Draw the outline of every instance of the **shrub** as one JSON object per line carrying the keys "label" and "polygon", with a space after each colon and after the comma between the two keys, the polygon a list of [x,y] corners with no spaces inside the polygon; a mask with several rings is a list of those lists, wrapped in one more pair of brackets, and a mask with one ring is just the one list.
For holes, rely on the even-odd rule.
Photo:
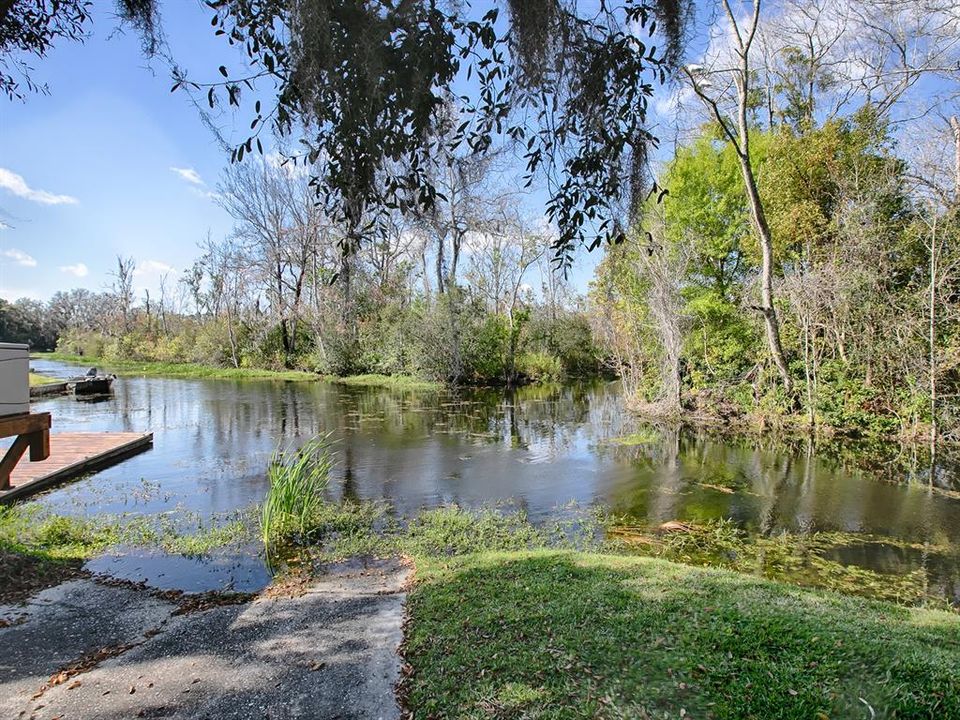
{"label": "shrub", "polygon": [[57,343],[56,349],[60,353],[90,357],[102,357],[105,343],[107,339],[100,333],[78,330],[70,330],[61,335]]}
{"label": "shrub", "polygon": [[564,376],[564,368],[560,359],[546,352],[522,352],[516,360],[516,371],[519,378],[535,383],[550,382],[556,382],[562,380]]}
{"label": "shrub", "polygon": [[869,386],[844,363],[839,361],[827,361],[821,365],[818,380],[818,388],[816,398],[816,406],[819,418],[824,424],[856,434],[877,435],[895,431],[897,427],[897,420],[882,408],[879,390]]}
{"label": "shrub", "polygon": [[502,381],[506,373],[506,356],[509,345],[510,335],[506,317],[498,315],[491,315],[486,317],[475,331],[464,337],[464,357],[465,373],[478,383]]}

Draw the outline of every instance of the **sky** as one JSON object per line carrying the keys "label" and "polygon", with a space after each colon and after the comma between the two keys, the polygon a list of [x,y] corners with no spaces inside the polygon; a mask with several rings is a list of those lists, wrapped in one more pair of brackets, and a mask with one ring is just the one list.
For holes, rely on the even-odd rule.
{"label": "sky", "polygon": [[[164,273],[169,288],[199,254],[198,245],[209,234],[218,238],[230,233],[231,219],[212,199],[220,172],[229,160],[184,92],[171,93],[170,71],[163,60],[147,61],[134,30],[120,31],[109,2],[97,3],[90,34],[84,44],[60,42],[45,59],[33,62],[35,81],[49,85],[49,94],[29,94],[24,102],[0,99],[0,299],[12,300],[23,297],[46,300],[56,291],[79,287],[100,291],[109,286],[118,255],[136,260],[135,291],[140,299],[146,289],[157,294]],[[162,4],[164,32],[173,58],[197,80],[216,78],[219,65],[240,62],[235,50],[213,34],[209,12],[198,0],[179,0]],[[578,291],[584,292],[601,253],[594,252],[578,260],[571,279]],[[236,122],[226,115],[217,120],[226,138],[246,139],[249,117],[241,114]]]}
{"label": "sky", "polygon": [[[118,255],[135,258],[137,265],[135,285],[140,296],[144,289],[157,290],[162,273],[178,276],[198,255],[197,243],[210,231],[215,237],[228,233],[231,219],[209,198],[220,171],[228,161],[185,94],[170,92],[169,70],[159,59],[151,70],[141,50],[139,37],[133,32],[117,33],[117,22],[108,11],[112,3],[97,3],[91,35],[84,44],[60,42],[46,59],[34,62],[34,79],[49,84],[50,95],[31,94],[24,103],[0,98],[0,237],[0,298],[48,298],[56,291],[80,286],[99,291],[107,285]],[[235,52],[211,32],[209,12],[192,0],[164,3],[164,25],[174,57],[200,77],[209,77]]]}
{"label": "sky", "polygon": [[[135,285],[139,297],[148,289],[155,293],[165,273],[172,283],[199,255],[198,245],[209,234],[216,238],[230,233],[231,219],[212,199],[218,176],[229,160],[185,93],[170,93],[171,76],[164,60],[146,61],[136,32],[120,32],[109,2],[97,2],[91,34],[84,44],[60,42],[45,59],[34,62],[34,80],[49,85],[50,94],[30,94],[23,103],[0,97],[0,299],[47,299],[57,290],[81,287],[99,291],[109,284],[117,256],[132,257],[137,265]],[[222,63],[234,70],[241,60],[236,50],[214,35],[208,10],[200,0],[176,0],[162,3],[163,26],[172,56],[195,80],[218,79],[217,69]],[[678,112],[674,102],[684,98],[683,89],[658,87],[653,104],[655,118],[682,115],[699,122],[696,103]],[[216,120],[225,137],[239,142],[247,137],[249,116],[224,114]],[[571,279],[576,290],[583,292],[602,253],[581,253]],[[655,124],[652,129],[664,140],[658,155],[668,156],[677,137],[667,125]],[[702,27],[688,54],[695,57],[705,52],[709,33]],[[698,18],[709,26],[717,19],[708,12],[698,12]],[[942,88],[934,84],[919,95],[936,95]],[[535,188],[534,201],[544,192]]]}

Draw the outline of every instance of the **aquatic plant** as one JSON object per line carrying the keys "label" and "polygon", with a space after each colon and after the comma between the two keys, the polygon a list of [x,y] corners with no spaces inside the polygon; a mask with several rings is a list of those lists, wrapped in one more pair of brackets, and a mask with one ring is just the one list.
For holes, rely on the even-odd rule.
{"label": "aquatic plant", "polygon": [[335,461],[330,448],[330,435],[314,437],[299,448],[280,447],[273,453],[267,472],[269,487],[261,512],[261,527],[263,543],[269,547],[273,541],[307,535],[323,504],[323,494],[328,485],[330,472]]}

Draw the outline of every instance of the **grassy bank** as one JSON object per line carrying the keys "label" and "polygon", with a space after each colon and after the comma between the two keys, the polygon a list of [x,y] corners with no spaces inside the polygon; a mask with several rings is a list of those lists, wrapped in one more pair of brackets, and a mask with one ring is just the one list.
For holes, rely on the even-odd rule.
{"label": "grassy bank", "polygon": [[[721,569],[695,567],[658,558],[630,555],[621,538],[605,542],[598,533],[603,518],[591,516],[549,526],[532,525],[522,512],[468,511],[453,507],[425,511],[403,524],[384,505],[324,503],[318,506],[298,539],[306,545],[288,549],[293,574],[308,572],[328,561],[360,555],[411,557],[417,570],[409,601],[404,655],[411,669],[401,689],[408,709],[417,717],[455,718],[881,718],[960,717],[960,615],[951,611],[909,607],[796,586]],[[696,535],[677,552],[684,558],[706,542]]]}
{"label": "grassy bank", "polygon": [[398,375],[392,376],[376,374],[364,374],[342,377],[328,376],[324,379],[343,385],[359,387],[385,387],[406,390],[415,390],[426,391],[443,389],[443,384],[405,375]]}
{"label": "grassy bank", "polygon": [[456,558],[417,557],[417,584],[410,597],[405,655],[413,670],[404,689],[415,716],[471,718],[508,717],[551,718],[872,718],[960,717],[960,617],[952,613],[904,608],[791,587],[716,569],[699,569],[655,559],[566,551],[535,550],[515,552],[485,552]]}
{"label": "grassy bank", "polygon": [[189,363],[174,363],[147,361],[115,360],[58,353],[34,353],[31,357],[41,359],[78,364],[88,367],[96,366],[102,370],[109,371],[121,376],[149,376],[179,378],[235,379],[273,379],[291,381],[310,381],[319,379],[319,375],[300,371],[277,371],[247,368],[228,368]]}
{"label": "grassy bank", "polygon": [[61,353],[34,353],[33,358],[78,364],[88,367],[94,366],[121,376],[141,376],[189,379],[193,378],[238,380],[264,379],[299,382],[312,381],[327,381],[351,386],[384,387],[413,390],[426,390],[439,389],[443,385],[407,376],[363,375],[341,377],[320,375],[315,373],[296,370],[279,371],[255,368],[231,368],[189,363],[175,363],[148,361],[109,360],[101,358],[72,355]]}
{"label": "grassy bank", "polygon": [[55,379],[51,378],[31,372],[29,375],[29,386],[32,387],[43,385],[50,384],[57,382]]}
{"label": "grassy bank", "polygon": [[[403,555],[412,559],[417,572],[410,592],[403,653],[409,668],[400,691],[414,717],[497,718],[905,718],[960,717],[960,614],[946,611],[907,607],[794,586],[721,569],[693,567],[663,559],[626,555],[622,541],[606,542],[600,532],[604,518],[586,513],[549,525],[533,525],[522,512],[472,511],[448,507],[425,511],[405,522],[383,504],[317,502],[296,512],[297,523],[275,537],[275,550],[287,560],[286,575],[307,580],[327,562],[345,557]],[[22,568],[31,592],[41,587],[29,572],[43,567],[49,584],[80,568],[78,562],[115,544],[152,544],[170,551],[198,555],[252,533],[253,515],[190,535],[146,517],[126,523],[45,515],[39,507],[30,505],[0,510],[0,560],[8,575],[7,553],[36,563]],[[705,541],[693,539],[682,547],[688,555]]]}

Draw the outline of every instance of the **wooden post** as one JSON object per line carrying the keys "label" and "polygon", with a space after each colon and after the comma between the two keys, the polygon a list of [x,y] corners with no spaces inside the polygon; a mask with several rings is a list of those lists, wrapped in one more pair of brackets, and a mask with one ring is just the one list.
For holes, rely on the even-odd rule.
{"label": "wooden post", "polygon": [[0,460],[0,491],[9,489],[11,473],[27,450],[29,450],[29,461],[36,462],[46,460],[50,453],[49,431],[51,424],[51,418],[49,413],[28,414],[0,417],[0,438],[15,436],[15,441]]}

